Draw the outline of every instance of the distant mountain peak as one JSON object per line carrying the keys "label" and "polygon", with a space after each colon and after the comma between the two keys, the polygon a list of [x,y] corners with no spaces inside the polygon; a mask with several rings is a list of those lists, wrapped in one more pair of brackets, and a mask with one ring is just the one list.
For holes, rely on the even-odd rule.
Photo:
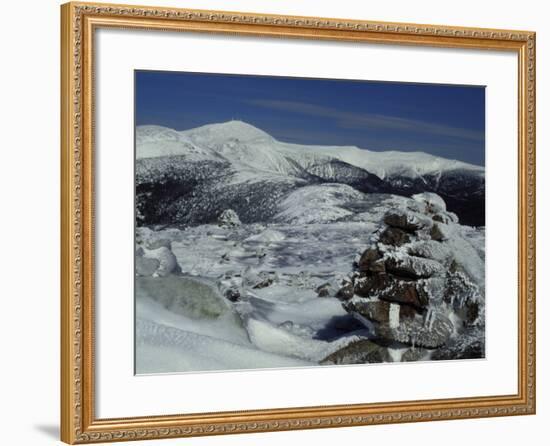
{"label": "distant mountain peak", "polygon": [[200,142],[221,143],[236,140],[243,142],[258,140],[274,140],[269,134],[250,124],[239,120],[232,120],[226,122],[206,125],[181,132],[183,134],[187,136],[194,141]]}

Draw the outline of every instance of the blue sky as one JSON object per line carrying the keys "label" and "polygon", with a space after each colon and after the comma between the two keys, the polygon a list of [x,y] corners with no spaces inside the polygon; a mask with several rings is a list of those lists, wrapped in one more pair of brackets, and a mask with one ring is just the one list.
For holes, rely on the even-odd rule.
{"label": "blue sky", "polygon": [[460,86],[279,77],[227,75],[177,72],[135,71],[136,125],[154,124],[184,130],[207,124],[237,119],[247,122],[267,132],[281,141],[305,144],[336,145],[352,145],[371,150],[422,151],[483,166],[485,161],[485,88],[478,86]]}

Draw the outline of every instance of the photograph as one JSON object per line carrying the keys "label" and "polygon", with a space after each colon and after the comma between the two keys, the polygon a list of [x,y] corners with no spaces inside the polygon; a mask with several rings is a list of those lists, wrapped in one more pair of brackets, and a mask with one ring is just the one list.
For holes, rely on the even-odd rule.
{"label": "photograph", "polygon": [[485,93],[484,85],[460,85],[138,70],[134,72],[135,170],[135,374],[147,374],[480,359],[485,357]]}
{"label": "photograph", "polygon": [[[427,7],[410,16],[391,8],[385,13],[331,4],[332,9],[284,7],[278,3],[272,13],[237,5],[232,11],[171,6],[69,2],[61,5],[60,38],[55,41],[60,67],[59,96],[50,87],[41,90],[59,101],[59,125],[60,154],[57,169],[45,169],[41,161],[13,163],[59,174],[56,180],[39,183],[58,189],[59,207],[51,206],[47,200],[23,200],[30,214],[41,215],[40,205],[59,213],[59,264],[52,280],[59,281],[60,303],[46,319],[59,324],[60,360],[52,371],[59,378],[60,440],[72,444],[208,437],[250,433],[292,435],[289,431],[323,431],[321,444],[336,427],[365,427],[355,432],[387,438],[389,431],[410,441],[416,425],[484,418],[479,438],[492,439],[500,425],[538,428],[525,415],[541,414],[536,382],[542,358],[537,358],[537,276],[536,203],[536,114],[537,29],[541,24],[522,15],[521,7],[495,17],[494,6],[476,5],[475,12]],[[41,119],[35,132],[8,131],[13,137],[45,135]],[[464,443],[463,427],[450,437],[446,428],[444,437]],[[43,190],[32,182],[25,186],[33,198]],[[36,217],[17,220],[36,227]],[[338,439],[351,429],[340,429],[332,438]],[[52,355],[42,348],[24,350]],[[521,443],[520,434],[505,437]]]}

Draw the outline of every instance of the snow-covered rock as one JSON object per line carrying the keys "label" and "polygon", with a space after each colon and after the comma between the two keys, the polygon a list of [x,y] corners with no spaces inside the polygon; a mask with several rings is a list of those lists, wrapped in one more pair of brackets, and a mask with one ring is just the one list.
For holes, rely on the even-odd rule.
{"label": "snow-covered rock", "polygon": [[239,217],[235,211],[231,209],[226,209],[219,215],[218,220],[218,225],[225,227],[231,227],[240,226],[241,224]]}
{"label": "snow-covered rock", "polygon": [[136,274],[140,276],[148,276],[163,277],[172,274],[177,274],[181,272],[181,269],[174,254],[169,247],[162,245],[154,249],[149,249],[142,247],[136,251]]}
{"label": "snow-covered rock", "polygon": [[430,192],[423,192],[425,193],[415,194],[411,198],[421,203],[425,206],[424,212],[428,214],[434,214],[441,211],[446,211],[446,204],[442,198],[438,195],[434,193]]}

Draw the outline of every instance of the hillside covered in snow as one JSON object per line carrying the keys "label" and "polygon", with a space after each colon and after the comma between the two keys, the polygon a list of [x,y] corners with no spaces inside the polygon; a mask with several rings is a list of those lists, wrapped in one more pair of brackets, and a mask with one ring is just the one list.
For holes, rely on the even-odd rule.
{"label": "hillside covered in snow", "polygon": [[[276,140],[263,131],[241,121],[232,121],[220,124],[213,124],[181,132],[157,126],[139,126],[136,130],[136,182],[139,204],[147,207],[147,214],[155,217],[146,224],[185,224],[208,223],[213,214],[211,208],[203,215],[198,215],[199,208],[223,189],[223,200],[240,201],[244,197],[248,198],[245,220],[249,222],[259,221],[272,211],[266,208],[250,212],[250,208],[259,198],[259,190],[266,188],[279,197],[294,189],[307,185],[330,183],[346,184],[361,192],[381,192],[407,196],[426,191],[435,192],[444,199],[449,210],[458,214],[462,222],[474,226],[484,226],[485,192],[484,168],[458,161],[445,159],[421,152],[373,151],[355,147],[308,146],[285,143]],[[266,207],[273,204],[266,197]],[[190,216],[182,219],[182,214]]]}

